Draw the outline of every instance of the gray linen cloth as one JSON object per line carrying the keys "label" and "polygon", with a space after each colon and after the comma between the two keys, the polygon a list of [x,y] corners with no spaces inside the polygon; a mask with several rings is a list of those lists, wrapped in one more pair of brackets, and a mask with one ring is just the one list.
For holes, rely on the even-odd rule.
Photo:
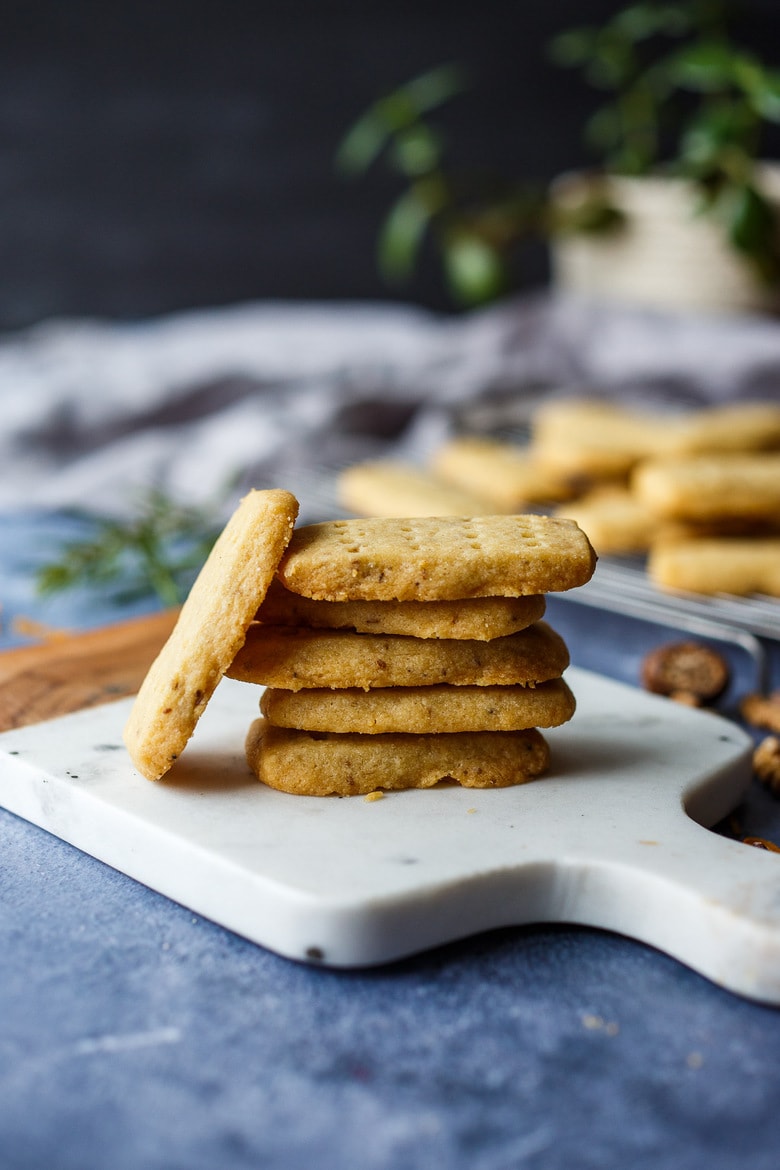
{"label": "gray linen cloth", "polygon": [[128,508],[138,490],[155,484],[183,503],[200,503],[243,490],[251,484],[287,486],[301,495],[304,517],[328,510],[321,494],[322,474],[355,459],[390,455],[419,462],[455,426],[502,432],[524,426],[539,397],[587,392],[635,403],[679,407],[751,397],[780,400],[780,324],[767,318],[681,316],[567,300],[540,293],[460,316],[442,316],[403,304],[259,303],[180,313],[136,324],[83,320],[57,320],[0,340],[0,510],[71,508],[120,513]]}

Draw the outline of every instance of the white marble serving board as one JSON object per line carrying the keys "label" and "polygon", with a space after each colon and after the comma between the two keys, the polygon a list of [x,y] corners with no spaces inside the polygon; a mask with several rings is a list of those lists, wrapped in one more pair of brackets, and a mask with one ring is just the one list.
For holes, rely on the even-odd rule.
{"label": "white marble serving board", "polygon": [[659,948],[726,988],[765,1002],[780,1003],[780,857],[705,830],[738,804],[750,779],[751,740],[733,723],[571,667],[567,676],[579,702],[572,722],[547,734],[553,751],[550,775],[517,788],[481,791],[449,787],[389,794],[380,800],[293,797],[267,789],[250,776],[243,757],[243,736],[256,713],[260,689],[226,679],[220,684],[185,753],[164,782],[151,784],[135,771],[121,743],[130,699],[0,735],[0,805],[172,899],[283,956],[341,968],[382,963],[493,927],[534,922],[569,922],[610,929]]}

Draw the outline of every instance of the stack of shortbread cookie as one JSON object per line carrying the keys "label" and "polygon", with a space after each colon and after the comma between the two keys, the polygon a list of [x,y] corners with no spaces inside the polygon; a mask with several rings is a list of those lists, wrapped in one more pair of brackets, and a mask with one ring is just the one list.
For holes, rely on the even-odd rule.
{"label": "stack of shortbread cookie", "polygon": [[296,530],[277,573],[286,595],[275,589],[228,674],[267,687],[260,704],[264,717],[251,734],[247,753],[254,771],[269,785],[302,792],[353,794],[385,789],[431,786],[446,776],[474,787],[507,786],[541,773],[547,763],[547,745],[537,730],[567,721],[575,704],[562,675],[570,659],[562,639],[542,621],[544,592],[583,584],[593,572],[593,553],[577,526],[536,516],[336,521]]}
{"label": "stack of shortbread cookie", "polygon": [[[433,785],[446,778],[470,787],[504,787],[541,775],[548,765],[548,745],[538,729],[557,726],[572,717],[575,700],[562,676],[570,659],[564,642],[543,620],[546,593],[578,587],[591,577],[596,559],[586,536],[570,521],[532,515],[336,521],[290,530],[294,507],[288,494],[256,492],[247,497],[228,526],[235,533],[224,551],[218,542],[187,602],[169,642],[148,674],[128,724],[125,739],[138,768],[153,779],[163,775],[194,727],[193,711],[205,701],[204,669],[192,669],[202,638],[213,651],[209,679],[225,674],[266,688],[260,700],[262,715],[249,730],[245,753],[253,772],[269,786],[298,794],[347,795]],[[258,545],[262,558],[254,594],[243,591],[250,574],[244,568],[239,596],[230,596],[236,549],[246,543],[240,533],[256,525],[264,511],[258,498],[274,497],[263,518],[276,534]],[[220,623],[225,606],[239,611],[243,646],[231,635],[220,648]],[[214,600],[211,619],[203,602],[210,589]],[[196,702],[181,703],[185,690]]]}

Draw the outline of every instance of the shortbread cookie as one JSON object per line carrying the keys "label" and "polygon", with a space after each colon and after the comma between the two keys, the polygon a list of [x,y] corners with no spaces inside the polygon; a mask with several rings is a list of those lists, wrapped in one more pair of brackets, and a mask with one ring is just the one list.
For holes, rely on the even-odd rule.
{"label": "shortbread cookie", "polygon": [[472,597],[516,596],[566,590],[587,582],[596,565],[594,551],[582,531],[571,521],[534,515],[492,516],[471,518],[381,519],[331,521],[297,529],[277,572],[286,588],[312,598],[336,601],[363,600],[448,600]]}
{"label": "shortbread cookie", "polygon": [[560,471],[577,472],[599,478],[626,475],[642,459],[686,454],[751,452],[777,449],[780,445],[780,407],[770,403],[748,402],[681,413],[635,411],[611,403],[585,399],[569,399],[551,402],[541,407],[534,416],[532,449],[542,463]]}
{"label": "shortbread cookie", "polygon": [[679,540],[654,546],[648,559],[648,574],[655,583],[662,587],[705,594],[729,593],[739,595],[761,593],[780,598],[780,539],[724,538],[689,540]]}
{"label": "shortbread cookie", "polygon": [[483,687],[438,685],[370,690],[347,689],[343,690],[313,689],[296,691],[267,689],[260,698],[261,711],[273,725],[313,731],[356,732],[370,735],[391,732],[439,733],[461,731],[514,731],[537,727],[554,727],[570,719],[574,711],[574,697],[564,680],[556,679],[534,686]]}
{"label": "shortbread cookie", "polygon": [[528,627],[543,617],[547,605],[543,594],[512,598],[495,597],[423,602],[371,601],[342,602],[316,601],[291,592],[274,580],[256,617],[268,625],[306,626],[312,628],[351,629],[357,632],[407,635],[422,638],[442,638],[488,640],[508,635]]}
{"label": "shortbread cookie", "polygon": [[422,469],[399,463],[377,461],[354,465],[342,471],[337,479],[337,491],[340,504],[349,511],[363,516],[390,517],[474,516],[494,512],[495,505],[477,493],[477,487],[469,491],[466,485],[456,487]]}
{"label": "shortbread cookie", "polygon": [[532,449],[541,463],[561,473],[578,474],[598,479],[625,477],[640,459],[656,455],[666,449],[669,421],[659,416],[639,415],[607,402],[583,399],[567,399],[548,403],[537,409],[532,422]]}
{"label": "shortbread cookie", "polygon": [[744,452],[780,449],[780,406],[769,402],[740,402],[719,407],[699,410],[683,416],[675,430],[673,438],[673,449],[680,454],[687,453]]}
{"label": "shortbread cookie", "polygon": [[286,627],[270,627],[257,623],[248,630],[246,641],[227,673],[230,677],[262,685],[296,691],[305,688],[368,688],[423,686],[433,684],[485,686],[534,683],[560,677],[570,660],[564,640],[544,622],[517,633],[487,642],[445,639],[424,639],[394,635],[380,635]]}
{"label": "shortbread cookie", "polygon": [[246,742],[246,757],[250,768],[265,785],[296,795],[325,796],[364,795],[374,791],[431,787],[445,779],[469,788],[501,788],[525,783],[547,771],[550,749],[539,731],[456,733],[434,735],[390,734],[380,736],[317,734],[273,727],[260,718],[252,724]]}
{"label": "shortbread cookie", "polygon": [[657,517],[673,520],[712,521],[732,518],[776,520],[780,512],[780,454],[763,453],[750,455],[705,455],[647,462],[638,467],[632,479],[633,490],[643,505]]}
{"label": "shortbread cookie", "polygon": [[643,503],[625,487],[613,486],[598,489],[573,502],[561,506],[555,514],[574,520],[585,532],[599,555],[615,555],[645,552],[657,531],[658,521]]}
{"label": "shortbread cookie", "polygon": [[460,488],[474,491],[492,504],[488,510],[508,513],[522,511],[530,505],[552,503],[572,498],[574,486],[571,479],[544,466],[530,450],[505,441],[473,436],[462,436],[451,439],[439,448],[431,458],[431,468],[440,478]]}
{"label": "shortbread cookie", "polygon": [[136,767],[150,780],[162,777],[186,745],[210,697],[241,645],[292,533],[298,509],[297,501],[288,491],[252,491],[241,502],[218,539],[191,590],[172,633],[152,665],[140,688],[124,732],[125,743]]}

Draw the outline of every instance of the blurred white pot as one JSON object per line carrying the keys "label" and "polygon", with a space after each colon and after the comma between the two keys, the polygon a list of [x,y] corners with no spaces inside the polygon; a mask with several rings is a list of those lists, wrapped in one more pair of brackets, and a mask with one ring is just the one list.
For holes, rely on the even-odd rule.
{"label": "blurred white pot", "polygon": [[[562,175],[553,185],[552,195],[562,208],[575,208],[598,191],[625,215],[625,223],[612,233],[563,235],[551,241],[552,277],[555,288],[579,295],[662,308],[697,311],[747,311],[776,312],[780,306],[780,293],[760,281],[748,264],[728,244],[718,222],[699,211],[699,196],[686,180],[661,177],[594,177],[583,174]],[[780,209],[780,164],[763,164],[759,173],[760,190]]]}

